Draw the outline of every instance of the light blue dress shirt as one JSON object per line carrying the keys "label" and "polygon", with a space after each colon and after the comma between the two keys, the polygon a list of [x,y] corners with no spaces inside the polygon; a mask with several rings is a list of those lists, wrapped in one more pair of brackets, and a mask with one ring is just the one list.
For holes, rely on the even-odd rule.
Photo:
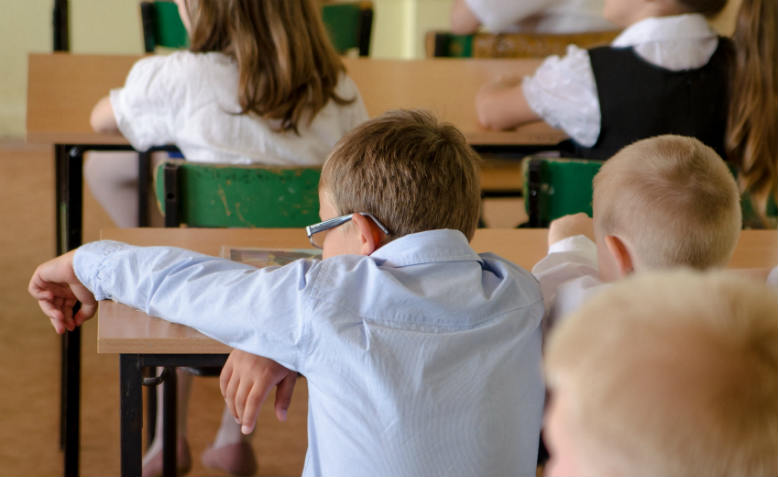
{"label": "light blue dress shirt", "polygon": [[400,237],[368,256],[344,255],[323,260],[299,260],[283,267],[260,269],[179,249],[163,247],[140,248],[114,242],[97,242],[80,247],[74,258],[75,274],[100,299],[113,299],[165,319],[192,327],[233,347],[270,358],[306,376],[309,390],[308,447],[303,475],[534,475],[544,395],[541,367],[541,326],[543,303],[537,282],[528,272],[492,254],[476,255],[461,232],[450,230],[435,230]]}

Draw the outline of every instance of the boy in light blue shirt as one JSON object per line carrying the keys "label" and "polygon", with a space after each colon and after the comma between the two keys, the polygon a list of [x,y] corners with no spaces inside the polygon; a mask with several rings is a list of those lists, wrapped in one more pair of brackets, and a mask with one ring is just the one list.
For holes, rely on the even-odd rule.
{"label": "boy in light blue shirt", "polygon": [[[239,350],[230,359],[256,355],[267,358],[273,377],[259,387],[260,395],[247,393],[245,367],[228,365],[222,381],[230,404],[249,431],[256,416],[251,411],[275,383],[289,383],[290,373],[299,372],[307,377],[309,394],[308,447],[303,475],[534,475],[544,394],[540,364],[543,303],[537,283],[528,272],[492,254],[476,254],[469,245],[480,210],[478,159],[455,127],[439,123],[425,112],[397,111],[364,123],[341,140],[323,167],[319,192],[322,223],[307,228],[312,243],[323,248],[323,260],[301,260],[282,267],[260,269],[171,247],[135,247],[115,242],[94,242],[38,267],[28,288],[60,334],[81,324],[95,312],[96,300],[113,299],[170,321],[188,325]],[[83,303],[75,317],[71,310],[76,298]]]}

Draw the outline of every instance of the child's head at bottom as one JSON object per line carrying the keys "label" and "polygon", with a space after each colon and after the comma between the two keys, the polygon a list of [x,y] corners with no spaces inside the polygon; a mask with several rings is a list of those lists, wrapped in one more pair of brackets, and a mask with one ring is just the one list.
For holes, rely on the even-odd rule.
{"label": "child's head at bottom", "polygon": [[623,276],[633,269],[658,269],[682,265],[698,269],[726,265],[735,247],[741,227],[741,213],[738,189],[733,176],[720,156],[712,149],[694,138],[671,135],[664,135],[638,141],[624,148],[606,161],[594,179],[593,210],[594,229],[602,278],[610,280]]}
{"label": "child's head at bottom", "polygon": [[547,470],[549,475],[774,475],[778,473],[778,297],[772,288],[722,271],[701,273],[688,270],[644,273],[617,283],[600,293],[552,331],[546,349],[546,372],[552,395],[546,422],[546,438],[552,458]]}
{"label": "child's head at bottom", "polygon": [[[345,253],[370,254],[372,248],[409,234],[436,229],[452,229],[461,231],[469,240],[473,237],[480,211],[479,158],[466,142],[464,136],[452,125],[438,122],[431,114],[421,111],[397,110],[361,124],[341,139],[323,166],[319,188],[321,219],[325,220],[348,214],[355,214],[351,220],[336,228],[321,239],[325,257]],[[358,213],[369,213],[388,230],[389,234],[379,234],[371,219]],[[365,241],[377,243],[365,247]]]}

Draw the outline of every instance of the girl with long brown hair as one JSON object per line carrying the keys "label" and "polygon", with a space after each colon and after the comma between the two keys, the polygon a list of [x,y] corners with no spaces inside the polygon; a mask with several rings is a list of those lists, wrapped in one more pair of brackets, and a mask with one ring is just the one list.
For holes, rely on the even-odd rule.
{"label": "girl with long brown hair", "polygon": [[754,211],[751,217],[744,216],[745,226],[776,227],[776,210],[767,211],[778,203],[778,5],[777,0],[743,0],[738,13],[733,40],[736,50],[732,73],[726,142],[727,158],[736,168],[743,199]]}
{"label": "girl with long brown hair", "polygon": [[[287,166],[316,166],[322,164],[332,147],[343,134],[368,118],[356,85],[346,75],[343,63],[329,41],[316,0],[176,0],[183,21],[190,35],[190,50],[143,58],[134,65],[123,87],[113,90],[94,107],[90,123],[96,131],[123,134],[136,150],[145,150],[154,145],[176,144],[188,161]],[[85,176],[92,191],[118,226],[136,226],[137,171],[133,156],[113,154],[109,157],[86,161]]]}
{"label": "girl with long brown hair", "polygon": [[[346,76],[343,62],[332,47],[321,19],[319,4],[314,0],[176,0],[181,18],[190,36],[190,49],[165,56],[157,55],[139,60],[132,68],[123,87],[113,90],[93,108],[91,123],[95,130],[108,133],[121,132],[136,150],[145,150],[154,145],[176,144],[188,161],[232,163],[256,163],[278,166],[317,166],[322,164],[337,140],[368,117],[355,83]],[[91,158],[85,164],[85,175],[91,190],[119,226],[135,226],[137,210],[137,168],[135,156],[115,153]],[[257,468],[252,448],[229,413],[225,412],[214,443],[202,456],[204,465],[237,475],[253,475]],[[187,409],[191,375],[179,372],[177,461],[179,473],[185,473],[192,467],[187,437]],[[156,437],[143,459],[143,475],[161,475],[161,402],[160,398]]]}

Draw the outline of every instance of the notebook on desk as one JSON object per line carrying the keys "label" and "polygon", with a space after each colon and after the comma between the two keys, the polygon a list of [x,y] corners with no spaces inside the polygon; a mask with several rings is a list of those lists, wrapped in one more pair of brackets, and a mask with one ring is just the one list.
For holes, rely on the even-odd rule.
{"label": "notebook on desk", "polygon": [[321,259],[321,250],[317,249],[299,249],[265,248],[234,247],[223,244],[220,255],[224,258],[254,266],[258,268],[269,266],[282,266],[299,259],[312,258]]}

